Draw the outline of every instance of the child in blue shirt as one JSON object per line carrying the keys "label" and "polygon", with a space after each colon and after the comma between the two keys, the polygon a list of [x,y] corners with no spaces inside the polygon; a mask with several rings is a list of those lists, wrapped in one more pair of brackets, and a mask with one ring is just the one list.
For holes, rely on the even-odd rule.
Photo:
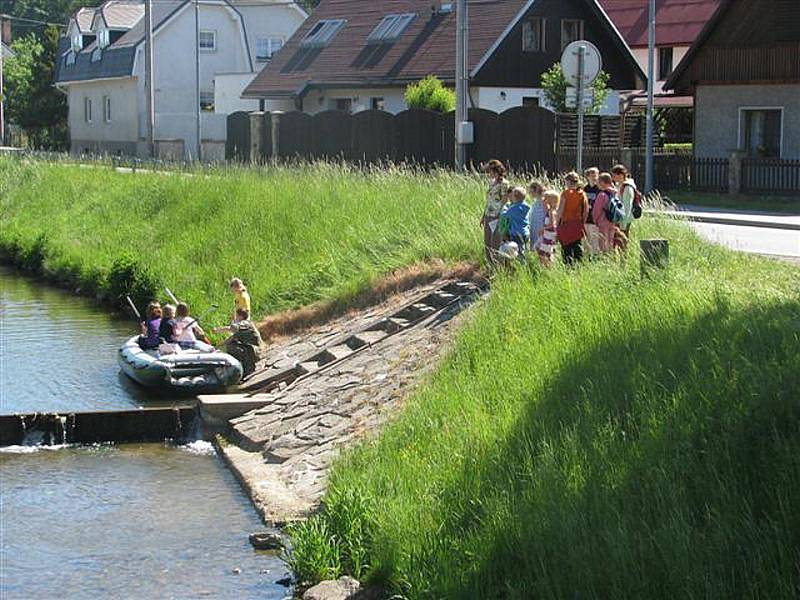
{"label": "child in blue shirt", "polygon": [[530,227],[529,218],[530,206],[526,201],[526,190],[522,187],[516,187],[511,190],[511,203],[504,208],[501,214],[502,229],[505,234],[504,236],[506,241],[512,241],[517,244],[520,258],[524,258],[528,245],[530,237]]}

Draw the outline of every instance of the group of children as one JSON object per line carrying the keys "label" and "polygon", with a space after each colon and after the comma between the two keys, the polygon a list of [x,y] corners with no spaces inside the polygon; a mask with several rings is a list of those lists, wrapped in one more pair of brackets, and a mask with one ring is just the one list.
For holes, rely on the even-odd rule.
{"label": "group of children", "polygon": [[565,189],[560,192],[546,188],[538,181],[531,182],[527,187],[513,186],[506,180],[507,168],[498,160],[490,160],[485,169],[490,181],[485,210],[481,219],[487,260],[491,264],[496,264],[499,258],[518,258],[524,261],[529,251],[536,254],[543,265],[552,265],[557,244],[561,246],[563,262],[573,264],[581,260],[587,252],[592,256],[626,249],[632,222],[641,216],[641,195],[624,165],[617,165],[606,174],[593,167],[584,172],[586,183],[582,185],[578,174],[572,171],[564,176]]}
{"label": "group of children", "polygon": [[[216,350],[199,324],[197,319],[190,318],[188,304],[179,301],[176,305],[168,304],[163,306],[157,301],[153,301],[148,304],[145,318],[141,324],[141,335],[138,343],[144,350],[175,351],[175,346],[183,350],[193,350],[203,352],[215,352]],[[251,304],[249,293],[240,278],[233,278],[230,282],[230,289],[234,299],[234,310],[230,326],[214,328],[214,333],[229,333],[230,337],[223,343],[224,350],[241,361],[246,375],[255,368],[255,362],[260,358],[263,342],[257,327],[250,319]]]}

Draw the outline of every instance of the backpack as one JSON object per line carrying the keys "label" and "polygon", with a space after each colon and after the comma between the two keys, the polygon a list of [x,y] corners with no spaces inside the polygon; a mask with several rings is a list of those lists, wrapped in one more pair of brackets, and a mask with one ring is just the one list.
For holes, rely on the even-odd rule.
{"label": "backpack", "polygon": [[642,195],[638,188],[634,184],[625,184],[623,185],[629,185],[633,188],[634,194],[632,205],[631,213],[634,219],[638,219],[641,218],[643,210],[642,209]]}
{"label": "backpack", "polygon": [[609,190],[605,192],[608,197],[608,202],[605,211],[607,219],[613,223],[620,223],[625,217],[625,209],[622,201],[616,192]]}

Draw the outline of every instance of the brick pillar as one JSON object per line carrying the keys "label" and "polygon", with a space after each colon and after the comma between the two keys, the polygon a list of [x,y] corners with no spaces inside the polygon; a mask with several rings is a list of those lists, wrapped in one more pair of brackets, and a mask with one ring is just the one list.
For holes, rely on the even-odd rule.
{"label": "brick pillar", "polygon": [[739,150],[736,150],[731,152],[729,159],[728,180],[728,192],[731,194],[737,194],[741,192],[742,186],[742,163],[745,153]]}
{"label": "brick pillar", "polygon": [[247,158],[248,162],[261,162],[262,151],[265,137],[264,125],[265,123],[264,116],[264,112],[249,112],[250,140],[250,147],[247,153]]}

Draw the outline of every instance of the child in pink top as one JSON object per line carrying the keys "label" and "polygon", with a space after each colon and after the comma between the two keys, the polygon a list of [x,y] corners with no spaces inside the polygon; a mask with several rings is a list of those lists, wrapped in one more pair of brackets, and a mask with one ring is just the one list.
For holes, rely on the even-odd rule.
{"label": "child in pink top", "polygon": [[607,216],[606,212],[609,202],[610,195],[616,193],[612,178],[609,173],[600,173],[598,180],[600,191],[597,195],[592,210],[592,218],[600,233],[599,240],[599,252],[604,253],[611,252],[617,243],[617,238],[620,233],[618,225],[610,221]]}

